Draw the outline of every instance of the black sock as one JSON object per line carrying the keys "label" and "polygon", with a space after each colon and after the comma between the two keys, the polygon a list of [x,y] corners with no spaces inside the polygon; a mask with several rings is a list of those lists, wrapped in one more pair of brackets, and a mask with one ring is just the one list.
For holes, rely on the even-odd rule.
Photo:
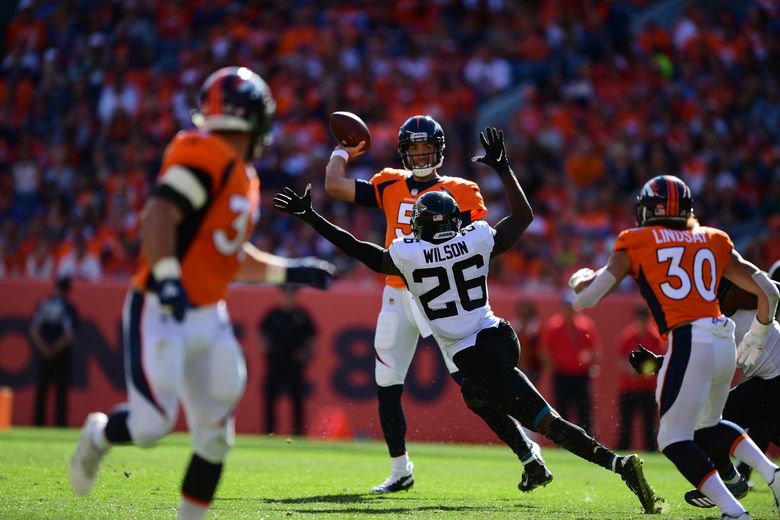
{"label": "black sock", "polygon": [[196,454],[193,454],[182,485],[182,495],[193,502],[205,505],[210,504],[214,496],[222,472],[223,464],[214,464],[207,461]]}
{"label": "black sock", "polygon": [[591,437],[581,428],[559,417],[553,419],[545,436],[552,441],[576,455],[582,458],[612,471],[614,471],[614,464],[618,455],[606,448]]}
{"label": "black sock", "polygon": [[129,414],[127,409],[121,409],[116,411],[112,411],[109,416],[104,432],[106,439],[112,444],[129,444],[132,440],[127,426],[127,422]]}
{"label": "black sock", "polygon": [[692,441],[681,441],[667,446],[663,451],[664,455],[675,465],[680,473],[694,486],[698,488],[702,481],[714,468],[712,462],[698,446]]}
{"label": "black sock", "polygon": [[406,453],[405,443],[406,425],[405,419],[401,403],[401,397],[403,390],[403,385],[394,385],[387,387],[378,387],[378,402],[380,421],[386,443],[391,457],[397,457]]}

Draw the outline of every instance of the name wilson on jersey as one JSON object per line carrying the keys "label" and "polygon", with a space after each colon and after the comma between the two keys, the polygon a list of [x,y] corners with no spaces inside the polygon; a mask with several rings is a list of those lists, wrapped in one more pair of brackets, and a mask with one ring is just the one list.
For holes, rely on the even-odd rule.
{"label": "name wilson on jersey", "polygon": [[426,264],[441,262],[445,260],[458,257],[469,253],[468,249],[465,242],[457,242],[452,244],[448,244],[430,249],[427,249],[423,251]]}
{"label": "name wilson on jersey", "polygon": [[708,239],[708,235],[705,233],[701,233],[689,231],[684,231],[661,228],[652,228],[651,230],[656,244],[659,244],[671,242],[677,242],[692,243],[696,244],[701,243],[707,243]]}

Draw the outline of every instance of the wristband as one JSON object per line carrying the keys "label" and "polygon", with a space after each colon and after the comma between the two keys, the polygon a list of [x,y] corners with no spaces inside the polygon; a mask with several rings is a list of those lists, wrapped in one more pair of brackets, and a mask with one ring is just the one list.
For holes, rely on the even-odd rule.
{"label": "wristband", "polygon": [[266,281],[273,284],[281,284],[286,281],[287,269],[286,265],[270,264],[266,264]]}
{"label": "wristband", "polygon": [[760,322],[756,316],[753,321],[750,328],[750,332],[757,337],[762,337],[766,335],[768,331],[769,324],[764,324]]}
{"label": "wristband", "polygon": [[332,153],[330,157],[331,159],[334,157],[338,157],[342,158],[346,162],[348,162],[349,158],[349,153],[342,149],[335,149]]}
{"label": "wristband", "polygon": [[158,281],[173,278],[181,278],[181,269],[179,261],[174,257],[166,257],[157,261],[152,268],[153,277]]}

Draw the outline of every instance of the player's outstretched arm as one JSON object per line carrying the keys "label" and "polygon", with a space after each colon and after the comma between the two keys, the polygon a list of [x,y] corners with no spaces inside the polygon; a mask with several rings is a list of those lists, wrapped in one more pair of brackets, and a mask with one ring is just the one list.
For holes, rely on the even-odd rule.
{"label": "player's outstretched arm", "polygon": [[485,155],[472,158],[472,161],[482,163],[491,167],[497,172],[506,192],[510,211],[510,215],[503,218],[495,227],[496,231],[495,242],[492,256],[496,256],[510,249],[517,241],[534,218],[532,209],[509,164],[505,148],[503,131],[490,126],[485,131],[480,133],[480,140],[485,151]]}
{"label": "player's outstretched arm", "polygon": [[336,147],[326,166],[325,186],[326,193],[332,197],[341,200],[354,203],[356,195],[356,180],[346,176],[346,168],[348,160],[356,157],[364,153],[365,141],[361,141],[357,146],[351,147],[341,145]]}
{"label": "player's outstretched arm", "polygon": [[328,262],[314,257],[307,257],[290,259],[271,254],[260,250],[251,243],[247,242],[243,245],[244,256],[235,279],[244,282],[263,282],[275,284],[290,284],[311,286],[320,289],[327,289],[335,276],[337,268]]}
{"label": "player's outstretched arm", "polygon": [[307,185],[303,196],[299,196],[291,188],[286,187],[274,197],[274,207],[303,220],[313,227],[318,233],[347,254],[361,262],[374,271],[387,274],[400,275],[400,272],[392,261],[387,250],[373,243],[358,240],[347,231],[333,224],[314,211],[311,204],[311,185]]}

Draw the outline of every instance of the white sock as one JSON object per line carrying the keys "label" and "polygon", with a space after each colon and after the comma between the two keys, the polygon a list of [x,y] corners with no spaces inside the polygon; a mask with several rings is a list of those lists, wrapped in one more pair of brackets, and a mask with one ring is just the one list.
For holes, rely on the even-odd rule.
{"label": "white sock", "polygon": [[208,506],[201,505],[186,499],[182,496],[177,515],[177,520],[202,520],[205,518],[208,511]]}
{"label": "white sock", "polygon": [[409,460],[408,451],[402,455],[397,457],[391,457],[392,469],[393,474],[404,474],[404,475],[409,473]]}
{"label": "white sock", "polygon": [[102,451],[106,451],[111,445],[106,438],[105,433],[105,426],[98,429],[94,429],[92,432],[92,436],[91,440],[93,444],[98,450]]}
{"label": "white sock", "polygon": [[736,517],[742,514],[745,510],[743,506],[738,502],[728,490],[726,486],[718,474],[714,469],[708,476],[703,479],[699,486],[699,490],[706,496],[712,500],[720,509],[724,513]]}
{"label": "white sock", "polygon": [[750,438],[747,434],[744,434],[734,442],[731,452],[734,456],[759,472],[763,478],[767,483],[771,483],[774,477],[775,472],[778,467],[769,460]]}

